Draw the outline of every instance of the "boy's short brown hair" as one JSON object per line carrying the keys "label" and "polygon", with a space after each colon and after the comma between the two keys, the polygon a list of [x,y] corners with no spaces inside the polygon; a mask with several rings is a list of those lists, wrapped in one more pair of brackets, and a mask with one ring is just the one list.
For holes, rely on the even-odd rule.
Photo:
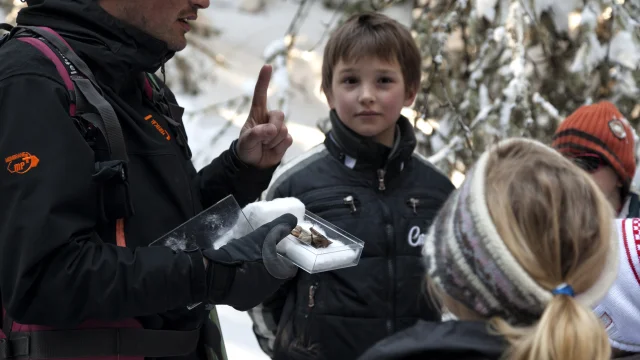
{"label": "boy's short brown hair", "polygon": [[341,59],[346,62],[357,61],[363,57],[371,56],[390,62],[397,61],[402,69],[406,92],[417,91],[419,87],[421,78],[421,55],[412,36],[406,28],[395,20],[381,13],[369,12],[351,16],[346,22],[334,30],[326,45],[324,50],[322,70],[322,91],[330,95],[334,68]]}

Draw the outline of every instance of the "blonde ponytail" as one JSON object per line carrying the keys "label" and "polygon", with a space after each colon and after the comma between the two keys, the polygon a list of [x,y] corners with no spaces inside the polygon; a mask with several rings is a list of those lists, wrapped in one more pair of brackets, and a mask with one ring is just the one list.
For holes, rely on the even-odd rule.
{"label": "blonde ponytail", "polygon": [[615,279],[618,259],[613,210],[593,180],[582,170],[556,152],[534,141],[523,139],[505,140],[482,155],[459,190],[446,202],[427,235],[423,252],[429,277],[440,288],[443,305],[461,319],[472,319],[474,312],[480,319],[491,319],[494,328],[511,344],[504,357],[515,360],[607,360],[611,353],[604,327],[590,309],[608,290]]}
{"label": "blonde ponytail", "polygon": [[564,295],[559,295],[552,298],[538,322],[532,326],[519,328],[513,327],[501,319],[493,319],[492,323],[499,333],[503,335],[512,344],[503,358],[510,360],[605,360],[610,359],[611,351],[606,332],[602,324],[592,311],[579,303],[574,298]]}

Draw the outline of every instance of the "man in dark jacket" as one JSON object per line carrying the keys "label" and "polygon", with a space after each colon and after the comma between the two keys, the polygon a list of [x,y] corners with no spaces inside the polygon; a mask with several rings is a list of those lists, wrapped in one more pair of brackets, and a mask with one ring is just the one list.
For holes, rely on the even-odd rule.
{"label": "man in dark jacket", "polygon": [[271,298],[250,312],[254,324],[254,330],[263,350],[274,359],[354,359],[379,340],[412,325],[419,319],[440,321],[440,313],[428,304],[421,289],[424,282],[424,271],[421,260],[421,250],[427,228],[454,188],[450,180],[422,157],[414,152],[416,141],[412,123],[399,113],[403,106],[411,106],[419,85],[421,57],[410,33],[397,22],[381,14],[363,14],[352,17],[333,33],[325,48],[323,63],[323,89],[331,106],[330,118],[332,127],[323,144],[282,166],[266,193],[266,199],[297,197],[306,205],[306,209],[365,242],[358,266],[313,275],[302,271]]}
{"label": "man in dark jacket", "polygon": [[[114,110],[123,133],[128,157],[126,184],[132,214],[120,220],[105,216],[104,205],[112,202],[95,169],[97,162],[106,156],[104,139],[79,119],[70,116],[71,95],[53,62],[30,44],[11,37],[0,48],[0,151],[6,167],[0,173],[0,288],[3,310],[3,330],[0,337],[0,359],[18,356],[40,358],[125,356],[132,358],[174,356],[193,359],[205,358],[204,342],[220,357],[224,357],[219,329],[206,322],[212,304],[227,304],[240,309],[250,309],[276,290],[285,278],[295,275],[295,267],[287,263],[270,264],[268,272],[262,260],[262,251],[275,251],[275,246],[296,224],[295,216],[285,215],[218,250],[189,248],[182,252],[149,244],[231,193],[242,206],[258,198],[291,142],[281,112],[266,110],[266,95],[272,68],[264,66],[257,82],[249,118],[230,148],[197,173],[193,167],[177,100],[158,78],[160,99],[156,101],[144,96],[144,73],[153,73],[186,45],[185,35],[198,10],[209,6],[209,0],[33,0],[17,15],[18,26],[46,26],[57,32],[90,68],[107,102]],[[132,328],[139,330],[36,332],[43,329]],[[274,267],[283,266],[277,278],[272,275]],[[169,115],[161,105],[166,105],[173,110]]]}

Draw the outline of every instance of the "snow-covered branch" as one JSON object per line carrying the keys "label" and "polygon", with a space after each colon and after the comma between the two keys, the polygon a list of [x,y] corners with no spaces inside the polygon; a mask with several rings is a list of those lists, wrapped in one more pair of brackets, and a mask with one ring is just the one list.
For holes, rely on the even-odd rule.
{"label": "snow-covered branch", "polygon": [[[442,170],[450,172],[461,163],[468,167],[482,150],[498,138],[521,135],[530,136],[548,143],[560,120],[583,104],[603,100],[614,101],[635,127],[640,120],[640,9],[640,2],[627,0],[474,0],[424,0],[415,2],[412,29],[424,58],[423,82],[414,107],[418,119],[428,119],[438,130],[418,136],[421,152],[434,156]],[[464,141],[466,135],[471,141]]]}
{"label": "snow-covered branch", "polygon": [[455,150],[463,145],[464,141],[460,136],[455,136],[450,142],[443,147],[436,153],[428,157],[427,160],[433,164],[438,165],[442,161],[448,156]]}

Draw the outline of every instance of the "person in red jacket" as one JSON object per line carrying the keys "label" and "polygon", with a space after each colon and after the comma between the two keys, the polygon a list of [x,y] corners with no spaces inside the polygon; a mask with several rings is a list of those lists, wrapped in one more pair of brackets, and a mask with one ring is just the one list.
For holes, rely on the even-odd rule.
{"label": "person in red jacket", "polygon": [[[178,251],[149,244],[231,193],[241,206],[258,199],[292,141],[280,111],[268,111],[265,101],[272,68],[264,66],[258,78],[250,113],[237,141],[199,172],[194,169],[177,99],[155,74],[175,53],[186,46],[185,36],[198,11],[209,6],[209,0],[29,0],[17,17],[18,28],[0,41],[0,152],[5,167],[0,170],[0,286],[3,326],[0,336],[0,359],[17,357],[40,358],[118,358],[169,357],[183,359],[204,359],[213,352],[218,359],[225,357],[219,328],[207,320],[213,304],[227,304],[244,311],[260,303],[296,272],[296,267],[274,256],[276,244],[296,226],[296,218],[288,213],[217,250],[193,247]],[[46,39],[27,26],[48,28],[62,38],[56,56],[73,63],[70,77],[76,86],[83,79],[99,90],[91,98],[83,87],[68,88],[69,82],[42,48],[55,46],[56,40]],[[100,104],[98,111],[102,124],[78,109],[91,110],[84,101]],[[106,139],[99,125],[103,125],[107,132],[120,128],[122,137]],[[113,160],[116,142],[126,149],[122,160]]]}

